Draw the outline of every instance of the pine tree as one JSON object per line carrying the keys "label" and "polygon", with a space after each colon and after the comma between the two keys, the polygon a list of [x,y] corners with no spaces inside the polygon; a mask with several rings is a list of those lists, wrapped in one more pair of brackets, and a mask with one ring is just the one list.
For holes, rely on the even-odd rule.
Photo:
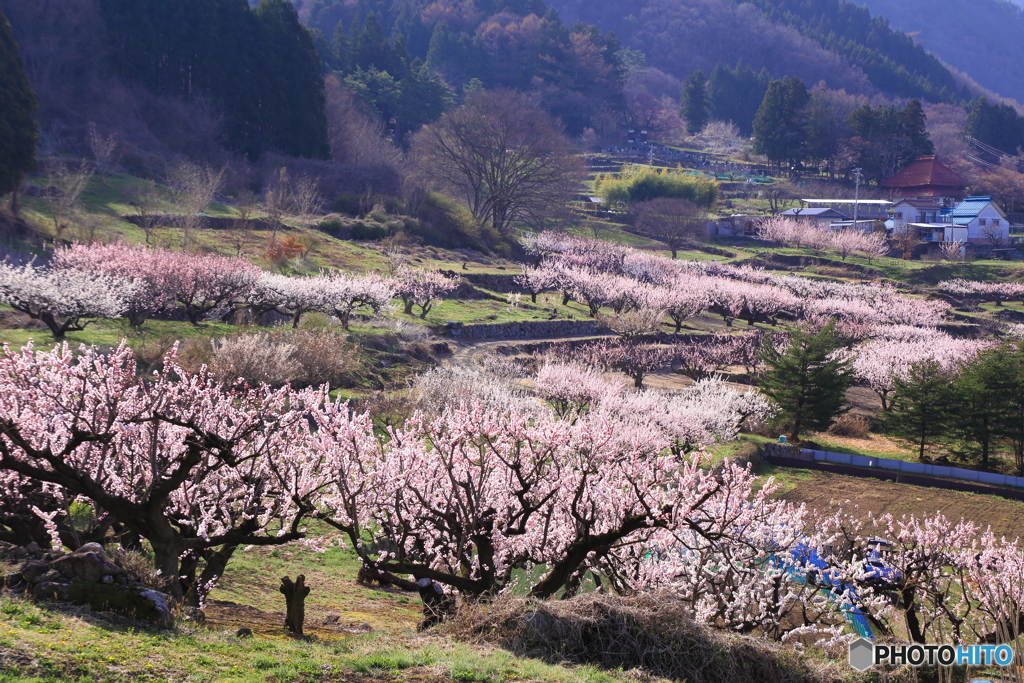
{"label": "pine tree", "polygon": [[835,334],[834,323],[830,323],[813,334],[799,330],[792,331],[790,345],[782,351],[769,342],[761,350],[761,358],[768,368],[761,382],[760,390],[776,402],[791,425],[790,439],[798,442],[800,431],[806,427],[821,430],[827,429],[838,415],[842,414],[846,391],[852,382],[852,374],[849,360],[835,355],[840,346]]}
{"label": "pine tree", "polygon": [[300,22],[294,6],[286,0],[262,0],[256,11],[263,35],[261,47],[264,57],[263,68],[259,74],[263,136],[267,146],[293,156],[327,158],[329,154],[322,65],[310,35]]}
{"label": "pine tree", "polygon": [[907,440],[917,445],[919,458],[923,459],[927,445],[946,433],[950,418],[950,403],[952,395],[952,383],[947,373],[934,360],[925,360],[911,366],[907,379],[898,378],[894,380],[895,390],[890,412],[886,416],[885,425],[893,435]]}
{"label": "pine tree", "polygon": [[25,173],[35,168],[35,147],[39,131],[33,116],[37,106],[35,95],[24,70],[25,66],[10,24],[0,11],[0,197],[13,192],[12,206],[16,211],[16,192]]}
{"label": "pine tree", "polygon": [[685,83],[681,99],[681,116],[686,120],[688,132],[692,135],[700,133],[709,121],[709,110],[707,90],[707,80],[702,71],[698,70],[690,75]]}
{"label": "pine tree", "polygon": [[1005,432],[1006,412],[1012,404],[1015,391],[1014,355],[1003,348],[981,353],[956,376],[952,385],[952,404],[951,411],[957,418],[949,422],[949,434],[960,441],[960,446],[967,454],[979,458],[982,467],[987,469],[992,451]]}
{"label": "pine tree", "polygon": [[810,97],[806,87],[800,79],[793,77],[785,80],[777,80],[770,83],[754,120],[754,152],[768,157],[771,162],[779,165],[784,161],[798,161],[804,157],[805,120],[805,110]]}
{"label": "pine tree", "polygon": [[338,21],[333,32],[332,49],[335,68],[342,73],[348,73],[351,69],[351,53],[349,39],[345,32],[343,21]]}
{"label": "pine tree", "polygon": [[920,102],[917,98],[910,100],[900,116],[900,122],[903,135],[907,137],[911,148],[910,153],[911,157],[934,154],[934,147],[926,128],[926,115]]}

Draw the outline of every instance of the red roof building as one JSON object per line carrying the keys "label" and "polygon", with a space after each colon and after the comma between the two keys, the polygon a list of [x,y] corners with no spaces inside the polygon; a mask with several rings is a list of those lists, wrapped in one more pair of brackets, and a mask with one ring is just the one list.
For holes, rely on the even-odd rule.
{"label": "red roof building", "polygon": [[919,157],[890,178],[881,182],[879,186],[891,189],[900,196],[918,198],[926,197],[957,198],[961,199],[966,196],[967,180],[940,162],[935,155]]}

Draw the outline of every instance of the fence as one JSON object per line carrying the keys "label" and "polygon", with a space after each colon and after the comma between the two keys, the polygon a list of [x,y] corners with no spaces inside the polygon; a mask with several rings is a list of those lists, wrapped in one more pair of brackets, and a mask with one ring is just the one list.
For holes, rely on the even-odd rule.
{"label": "fence", "polygon": [[[998,496],[1009,499],[1024,501],[1024,489],[1015,487],[998,487],[986,482],[987,477],[975,476],[989,474],[960,469],[937,466],[937,470],[921,470],[915,467],[904,466],[926,465],[893,460],[807,450],[801,451],[795,448],[777,448],[777,443],[766,448],[764,456],[766,461],[776,466],[793,467],[844,475],[940,489]],[[941,477],[936,472],[941,474],[947,471],[952,474],[959,472],[972,476],[971,480]],[[1005,481],[1021,480],[1015,477],[1006,477]],[[988,475],[992,477],[1002,477],[1006,475]],[[888,467],[880,466],[884,462]]]}
{"label": "fence", "polygon": [[856,467],[876,468],[911,474],[968,481],[997,486],[1008,486],[1024,488],[1024,478],[1001,474],[963,469],[954,467],[882,458],[804,449],[799,456],[791,455],[797,459],[810,459],[817,462],[824,462],[841,465],[848,465]]}

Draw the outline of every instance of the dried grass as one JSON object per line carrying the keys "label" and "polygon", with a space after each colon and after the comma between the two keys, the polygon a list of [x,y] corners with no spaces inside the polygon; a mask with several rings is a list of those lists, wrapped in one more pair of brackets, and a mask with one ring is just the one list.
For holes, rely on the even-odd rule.
{"label": "dried grass", "polygon": [[110,554],[110,558],[113,563],[125,570],[129,577],[141,583],[148,588],[160,591],[166,590],[166,581],[159,571],[153,567],[153,559],[143,553],[118,547]]}
{"label": "dried grass", "polygon": [[502,598],[487,604],[464,604],[456,616],[441,627],[442,631],[464,641],[498,644],[522,656],[539,657],[553,662],[566,661],[615,669],[639,669],[656,676],[696,683],[734,683],[740,681],[773,681],[784,683],[837,681],[849,678],[852,672],[838,656],[835,664],[799,654],[792,646],[781,645],[756,638],[720,631],[696,624],[670,594],[646,593],[626,598],[589,593],[569,600],[541,603],[515,598]]}
{"label": "dried grass", "polygon": [[863,416],[850,414],[844,414],[837,419],[827,430],[828,434],[837,436],[857,438],[862,439],[867,437],[871,428],[871,421],[867,418]]}

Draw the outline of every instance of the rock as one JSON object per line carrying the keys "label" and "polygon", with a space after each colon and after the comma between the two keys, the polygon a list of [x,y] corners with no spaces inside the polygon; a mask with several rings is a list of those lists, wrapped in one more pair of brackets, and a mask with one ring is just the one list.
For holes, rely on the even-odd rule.
{"label": "rock", "polygon": [[110,575],[104,575],[100,581],[104,584],[112,584],[114,581],[114,577]]}
{"label": "rock", "polygon": [[20,573],[25,580],[31,582],[36,578],[41,576],[51,571],[51,567],[49,563],[43,561],[35,560],[28,562],[21,567]]}
{"label": "rock", "polygon": [[126,574],[124,570],[111,562],[99,544],[93,543],[87,543],[77,550],[54,561],[52,566],[66,576],[75,577],[87,582],[100,582],[105,574],[115,576]]}
{"label": "rock", "polygon": [[20,573],[14,573],[6,576],[3,581],[3,586],[9,589],[16,589],[25,586],[27,582]]}
{"label": "rock", "polygon": [[251,629],[244,627],[237,630],[235,635],[239,638],[249,638],[253,637],[253,633]]}
{"label": "rock", "polygon": [[40,557],[40,546],[34,541],[25,546],[25,548],[28,553],[34,557]]}
{"label": "rock", "polygon": [[166,595],[154,590],[148,590],[138,593],[140,597],[151,602],[158,616],[154,621],[161,624],[170,624],[173,619]]}
{"label": "rock", "polygon": [[37,584],[46,583],[59,583],[67,581],[61,572],[51,569],[51,570],[41,575],[31,579],[31,583]]}
{"label": "rock", "polygon": [[146,591],[140,592],[124,587],[88,582],[72,583],[67,589],[68,599],[74,603],[89,605],[92,610],[111,612],[159,624],[168,624],[172,619],[166,596],[155,591]]}
{"label": "rock", "polygon": [[33,596],[37,599],[48,600],[66,600],[68,596],[68,586],[65,584],[47,581],[36,584],[32,591]]}

